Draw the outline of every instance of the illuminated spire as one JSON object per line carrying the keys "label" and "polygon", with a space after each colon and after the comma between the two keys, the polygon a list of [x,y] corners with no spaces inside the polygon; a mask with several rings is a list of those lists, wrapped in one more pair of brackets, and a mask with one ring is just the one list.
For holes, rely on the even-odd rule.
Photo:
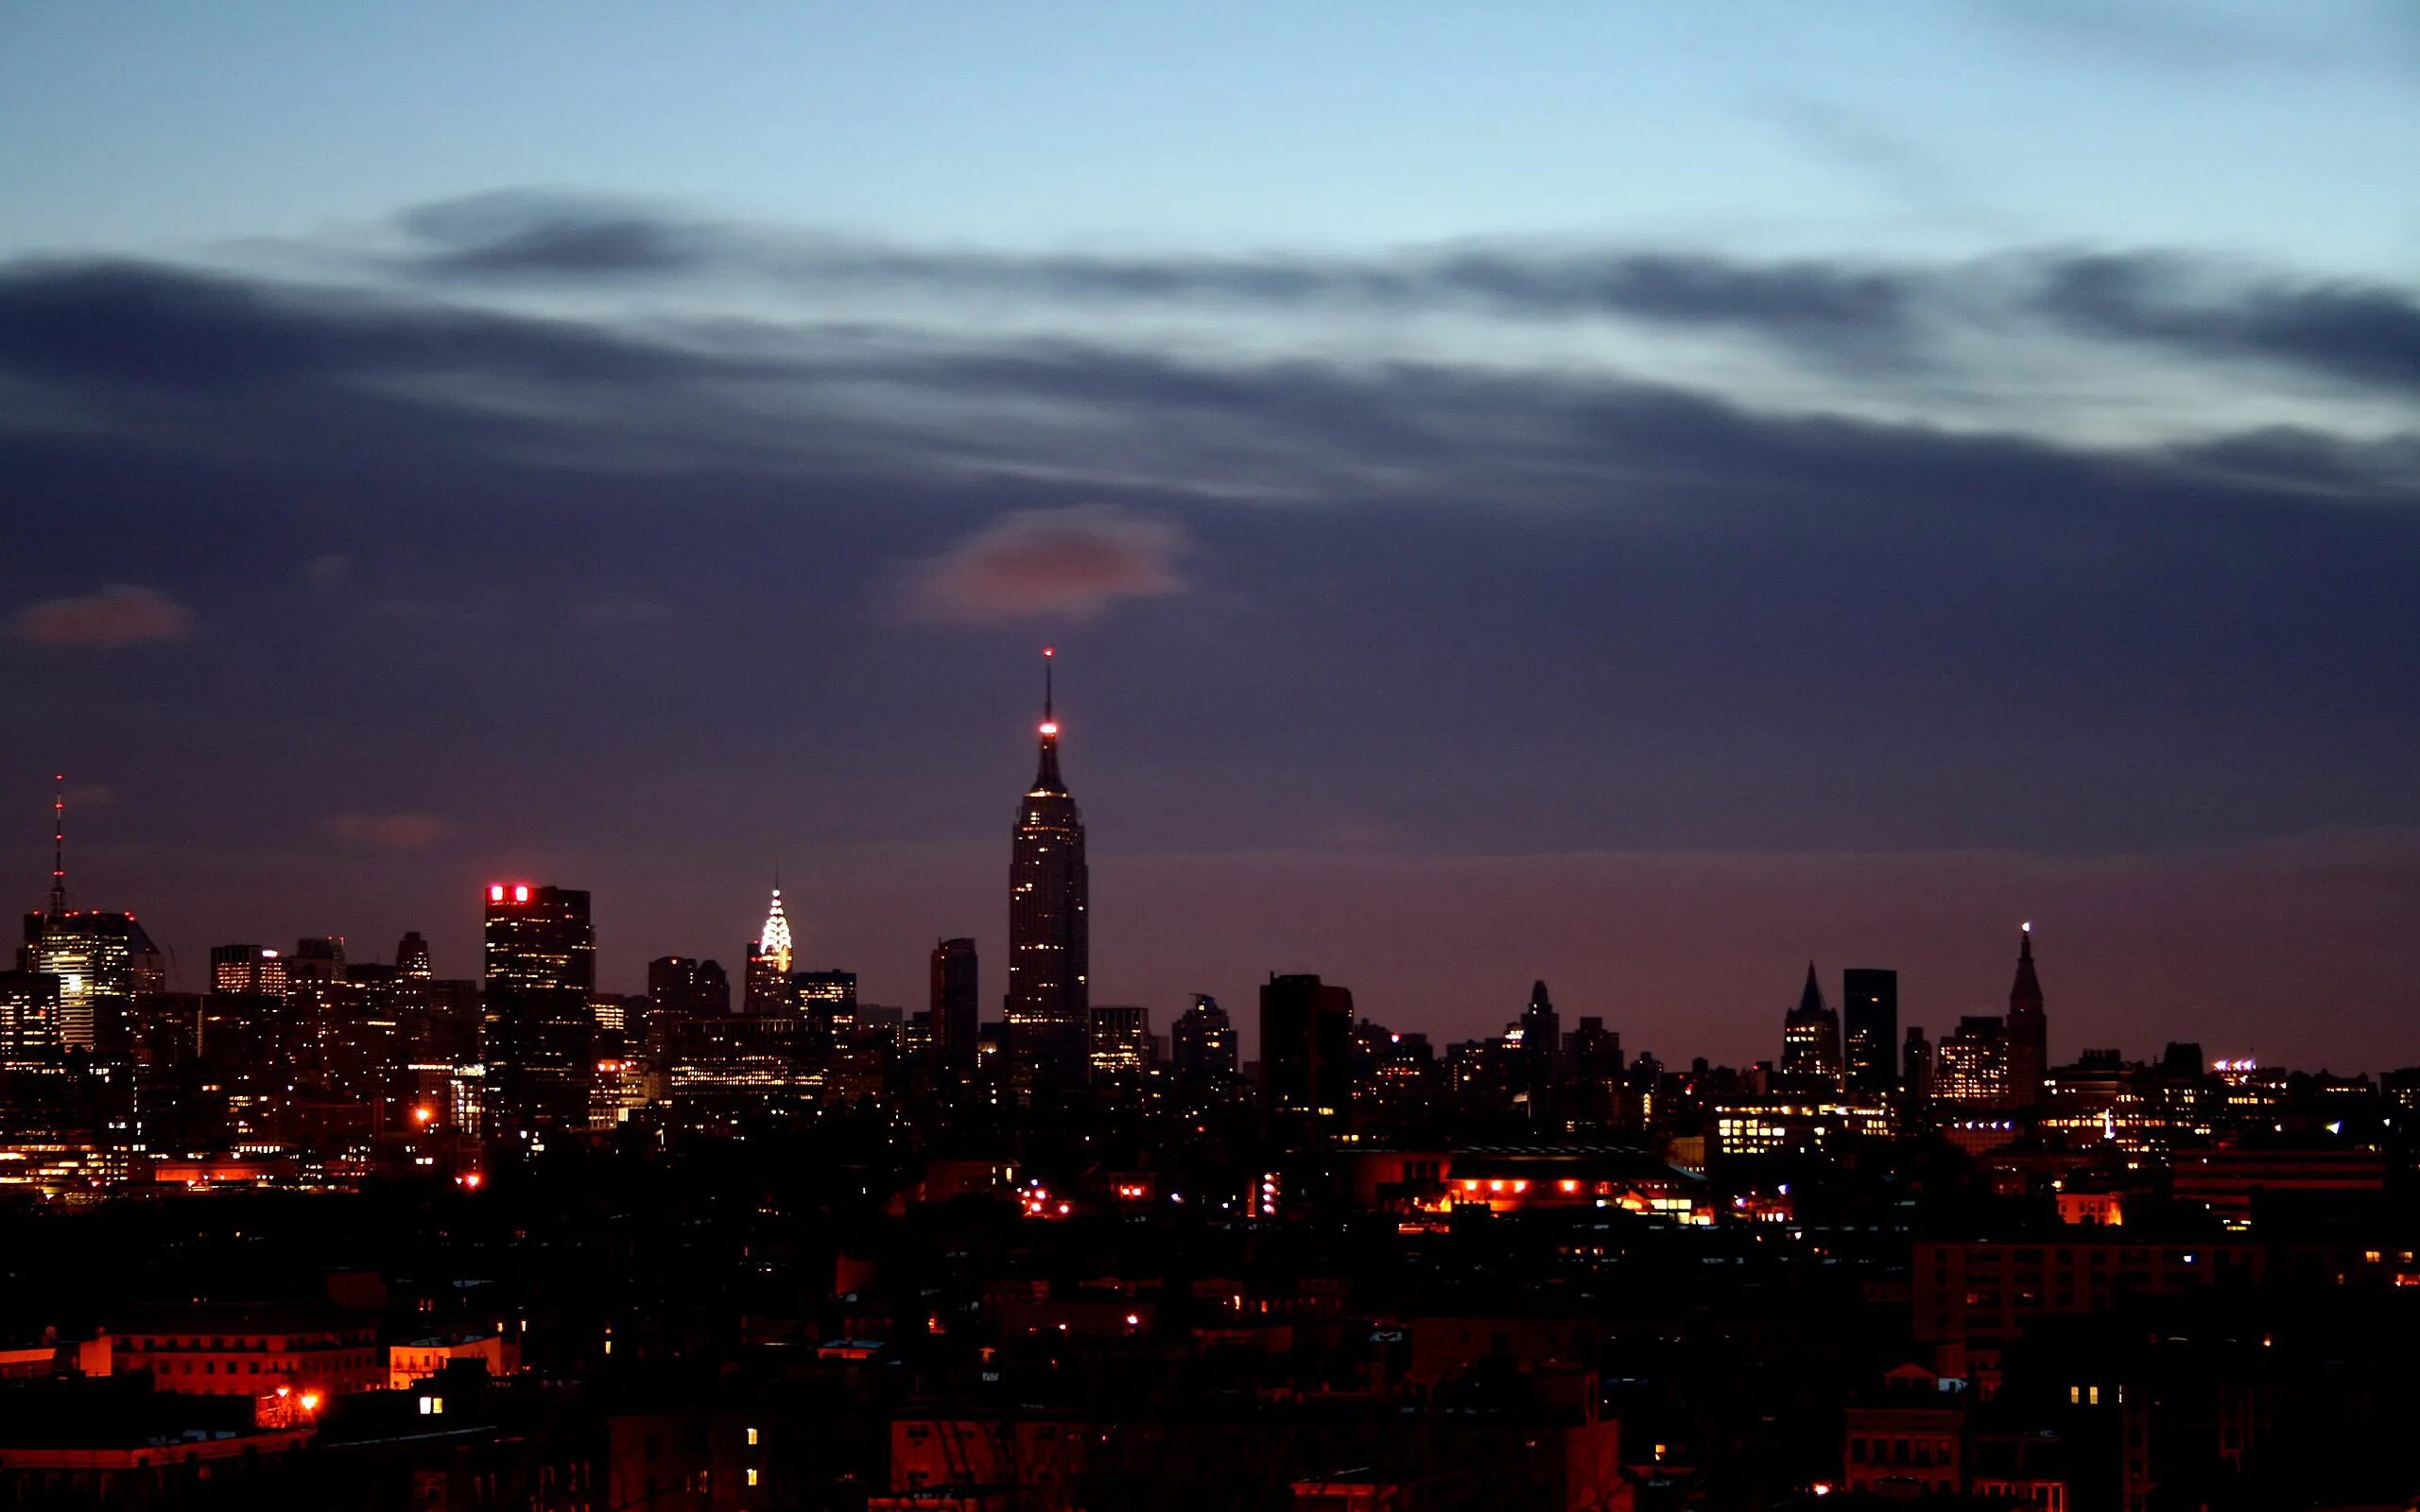
{"label": "illuminated spire", "polygon": [[67,912],[63,853],[63,818],[64,811],[63,774],[56,774],[55,779],[54,816],[54,869],[46,905],[47,917],[60,918]]}
{"label": "illuminated spire", "polygon": [[1040,756],[1037,773],[1031,791],[1035,794],[1065,795],[1067,789],[1059,769],[1057,749],[1060,728],[1055,716],[1055,692],[1052,673],[1055,658],[1055,648],[1046,646],[1043,651],[1046,674],[1046,690],[1043,718],[1039,726]]}
{"label": "illuminated spire", "polygon": [[769,915],[760,934],[759,955],[773,965],[776,971],[786,976],[790,971],[793,957],[793,938],[790,925],[785,914],[780,886],[776,885],[772,889]]}

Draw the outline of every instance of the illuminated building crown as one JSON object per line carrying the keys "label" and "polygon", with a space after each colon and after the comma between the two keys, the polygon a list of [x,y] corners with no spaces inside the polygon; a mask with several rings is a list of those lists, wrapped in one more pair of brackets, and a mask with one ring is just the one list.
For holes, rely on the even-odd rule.
{"label": "illuminated building crown", "polygon": [[777,885],[772,891],[769,915],[763,926],[760,937],[760,955],[773,963],[778,971],[786,974],[790,971],[793,954],[793,937],[789,922],[785,914],[780,889]]}

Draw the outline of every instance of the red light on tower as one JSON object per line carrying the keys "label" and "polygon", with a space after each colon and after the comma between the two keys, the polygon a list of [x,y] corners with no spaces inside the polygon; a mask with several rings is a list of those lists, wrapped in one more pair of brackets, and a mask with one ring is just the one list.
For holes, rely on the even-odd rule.
{"label": "red light on tower", "polygon": [[491,902],[503,902],[505,895],[505,886],[500,884],[492,884],[489,889],[489,898]]}
{"label": "red light on tower", "polygon": [[513,901],[518,903],[527,902],[529,898],[529,887],[526,885],[516,885],[513,889]]}

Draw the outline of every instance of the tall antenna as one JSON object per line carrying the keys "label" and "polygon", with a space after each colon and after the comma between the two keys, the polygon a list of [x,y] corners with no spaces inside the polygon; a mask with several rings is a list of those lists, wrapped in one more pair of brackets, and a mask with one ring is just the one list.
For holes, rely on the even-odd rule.
{"label": "tall antenna", "polygon": [[54,802],[54,866],[47,902],[47,915],[54,919],[61,917],[66,913],[65,873],[63,856],[64,830],[64,774],[56,774]]}
{"label": "tall antenna", "polygon": [[1046,699],[1044,716],[1046,723],[1054,721],[1052,671],[1054,664],[1055,647],[1046,646],[1043,650],[1046,671]]}

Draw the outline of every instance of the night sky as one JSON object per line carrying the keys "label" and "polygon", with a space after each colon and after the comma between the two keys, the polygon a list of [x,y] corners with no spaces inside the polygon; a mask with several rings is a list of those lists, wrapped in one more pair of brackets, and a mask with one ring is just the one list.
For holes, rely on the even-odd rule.
{"label": "night sky", "polygon": [[475,975],[480,893],[492,876],[593,889],[605,986],[635,992],[654,954],[743,955],[778,865],[807,964],[857,970],[868,1000],[922,1007],[931,941],[973,934],[997,1004],[1011,826],[1032,765],[1042,644],[1058,645],[1066,774],[1091,827],[1095,1002],[1148,1004],[1160,1028],[1201,989],[1243,1011],[1267,971],[1320,971],[1390,1025],[1455,1038],[1498,1030],[1543,975],[1565,1016],[1603,1014],[1634,1052],[1770,1059],[1805,966],[1898,966],[1904,1023],[2001,1008],[2022,919],[2034,920],[2055,1057],[2168,1041],[2346,1071],[2420,1062],[2420,12],[2402,5],[2003,4],[1895,6],[727,7],[12,6],[0,14],[0,809],[25,907],[47,886],[50,773],[69,773],[73,900],[137,911],[198,990],[212,943],[338,933],[371,959],[421,928],[443,975]]}

